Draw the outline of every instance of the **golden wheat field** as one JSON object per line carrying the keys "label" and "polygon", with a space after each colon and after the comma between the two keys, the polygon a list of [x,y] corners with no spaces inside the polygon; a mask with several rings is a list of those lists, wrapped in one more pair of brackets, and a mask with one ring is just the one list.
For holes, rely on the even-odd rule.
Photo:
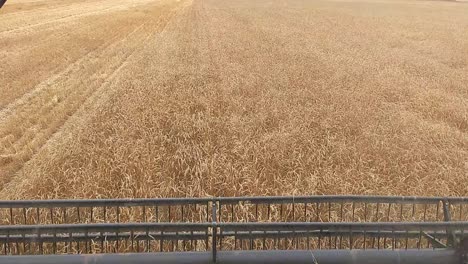
{"label": "golden wheat field", "polygon": [[212,196],[331,194],[468,195],[468,3],[451,1],[383,0],[15,0],[9,0],[0,11],[0,199]]}

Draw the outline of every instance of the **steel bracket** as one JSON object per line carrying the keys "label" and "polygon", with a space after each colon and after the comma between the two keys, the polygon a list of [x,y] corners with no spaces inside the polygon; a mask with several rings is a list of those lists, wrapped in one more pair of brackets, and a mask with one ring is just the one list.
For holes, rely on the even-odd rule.
{"label": "steel bracket", "polygon": [[468,237],[463,237],[465,238],[462,238],[459,244],[458,250],[459,250],[460,259],[460,263],[463,264],[468,264]]}

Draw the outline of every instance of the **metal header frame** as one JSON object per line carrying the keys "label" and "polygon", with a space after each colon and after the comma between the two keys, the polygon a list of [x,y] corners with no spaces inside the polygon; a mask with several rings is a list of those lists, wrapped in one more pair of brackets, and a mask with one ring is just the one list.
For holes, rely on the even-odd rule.
{"label": "metal header frame", "polygon": [[[10,256],[36,254],[48,256],[50,261],[61,261],[65,258],[69,264],[87,258],[99,259],[98,263],[110,263],[115,260],[112,253],[139,253],[124,256],[143,262],[148,258],[165,260],[169,257],[179,264],[188,259],[204,261],[208,253],[211,263],[237,263],[246,261],[256,255],[272,261],[282,259],[278,254],[298,263],[305,261],[304,252],[313,252],[323,256],[321,263],[339,263],[330,261],[357,255],[363,259],[389,261],[403,254],[411,261],[402,263],[436,263],[437,257],[447,254],[459,264],[466,255],[468,227],[468,197],[404,197],[382,196],[291,196],[287,197],[233,197],[138,199],[68,200],[0,201],[0,255],[0,262],[7,260],[13,263],[44,261],[44,256]],[[251,263],[265,263],[260,261]]]}

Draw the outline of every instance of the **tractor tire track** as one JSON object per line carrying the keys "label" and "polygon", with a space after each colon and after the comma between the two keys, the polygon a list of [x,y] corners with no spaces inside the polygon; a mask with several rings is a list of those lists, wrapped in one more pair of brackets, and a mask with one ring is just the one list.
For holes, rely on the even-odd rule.
{"label": "tractor tire track", "polygon": [[[15,33],[29,33],[31,29],[39,27],[43,30],[49,26],[56,26],[60,27],[63,23],[85,17],[99,15],[126,9],[132,7],[128,2],[123,1],[119,2],[111,1],[102,1],[99,3],[81,3],[68,6],[64,6],[53,11],[48,12],[44,15],[45,12],[38,12],[36,9],[31,15],[22,15],[18,16],[17,14],[5,15],[2,18],[3,22],[1,28],[4,30],[0,30],[0,36]],[[150,0],[138,1],[138,5],[144,5],[150,3]],[[28,23],[31,23],[25,26],[23,26]]]}
{"label": "tractor tire track", "polygon": [[[160,12],[159,16],[149,18],[124,38],[109,45],[102,50],[90,53],[75,63],[66,70],[46,82],[37,90],[16,103],[3,112],[0,124],[0,141],[4,147],[1,151],[0,162],[0,185],[8,182],[22,165],[29,160],[68,119],[75,114],[84,103],[97,92],[104,93],[110,88],[113,81],[127,65],[129,60],[154,33],[154,29],[163,28],[174,12],[169,6],[164,6]],[[22,123],[21,127],[14,125]],[[6,116],[6,112],[13,113]]]}
{"label": "tractor tire track", "polygon": [[[56,74],[53,75],[32,88],[32,90],[14,101],[8,104],[2,109],[0,109],[0,124],[8,116],[14,114],[15,110],[22,107],[32,102],[33,98],[40,96],[37,94],[43,91],[43,90],[48,88],[54,83],[64,76],[71,74],[79,69],[80,65],[84,63],[91,58],[97,54],[108,48],[118,42],[126,39],[129,36],[127,35],[123,38],[118,38],[121,36],[113,36],[105,43],[99,46],[95,49],[87,52],[82,56],[77,59],[73,62],[68,65],[65,69],[58,71],[55,69]],[[136,30],[133,30],[131,34]]]}
{"label": "tractor tire track", "polygon": [[0,82],[5,83],[0,88],[0,93],[5,94],[0,99],[0,110],[13,102],[51,77],[51,73],[57,74],[91,51],[100,50],[103,45],[107,45],[123,37],[137,27],[144,16],[133,10],[129,12],[121,11],[90,18],[84,18],[64,24],[61,28],[40,30],[36,32],[19,36],[13,34],[0,39],[0,45],[6,48],[0,54]]}

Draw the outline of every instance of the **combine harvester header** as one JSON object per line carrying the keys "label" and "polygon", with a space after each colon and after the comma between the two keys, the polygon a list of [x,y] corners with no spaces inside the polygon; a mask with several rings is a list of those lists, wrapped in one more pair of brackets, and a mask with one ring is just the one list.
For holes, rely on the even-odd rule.
{"label": "combine harvester header", "polygon": [[71,200],[0,201],[0,245],[1,252],[0,263],[113,263],[243,263],[304,263],[335,264],[395,263],[404,264],[468,264],[468,198],[422,197],[342,196],[309,196],[305,197],[240,197],[206,198],[141,199]]}

